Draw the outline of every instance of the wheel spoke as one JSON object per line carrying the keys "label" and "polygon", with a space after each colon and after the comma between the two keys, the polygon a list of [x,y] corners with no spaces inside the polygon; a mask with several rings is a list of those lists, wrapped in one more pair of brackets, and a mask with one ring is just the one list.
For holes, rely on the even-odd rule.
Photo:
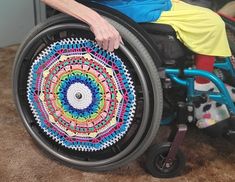
{"label": "wheel spoke", "polygon": [[52,42],[51,38],[50,40],[49,37],[44,37],[41,39],[44,44],[47,45],[51,44]]}

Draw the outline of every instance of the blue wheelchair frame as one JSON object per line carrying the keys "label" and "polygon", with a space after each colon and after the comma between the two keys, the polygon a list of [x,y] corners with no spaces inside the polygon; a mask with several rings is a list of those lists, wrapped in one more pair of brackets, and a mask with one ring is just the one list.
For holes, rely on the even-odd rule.
{"label": "blue wheelchair frame", "polygon": [[[165,68],[165,72],[166,76],[170,78],[173,81],[181,85],[186,87],[187,91],[187,100],[189,103],[193,101],[193,98],[200,96],[205,95],[210,99],[222,104],[225,104],[230,112],[231,116],[235,114],[235,106],[223,82],[214,74],[203,70],[193,69],[185,69],[184,68],[183,73],[186,78],[187,79],[183,79],[179,77],[181,73],[182,72],[178,69]],[[215,84],[219,92],[208,92],[196,91],[194,88],[194,84],[195,78],[196,76],[200,76],[206,78]],[[225,70],[226,71],[235,79],[235,70],[233,66],[229,57],[228,57],[223,60],[223,62],[218,62],[214,64],[214,67]],[[174,116],[171,116],[161,121],[161,125],[163,125],[170,124],[173,120]]]}

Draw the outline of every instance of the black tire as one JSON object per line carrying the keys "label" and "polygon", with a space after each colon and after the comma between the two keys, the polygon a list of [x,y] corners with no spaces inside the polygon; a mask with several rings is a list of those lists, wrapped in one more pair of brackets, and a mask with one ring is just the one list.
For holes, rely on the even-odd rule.
{"label": "black tire", "polygon": [[162,164],[160,164],[164,162],[164,157],[166,157],[169,151],[171,144],[172,143],[164,143],[166,144],[158,145],[154,145],[149,148],[147,152],[146,168],[147,172],[151,174],[152,176],[160,178],[170,178],[178,176],[183,170],[185,166],[185,157],[181,150],[178,150],[175,161],[170,164],[171,166],[167,168],[166,166],[162,166]]}
{"label": "black tire", "polygon": [[[141,155],[149,146],[157,133],[160,122],[162,111],[162,95],[161,84],[155,64],[150,54],[138,37],[131,32],[123,25],[109,18],[107,18],[117,29],[123,37],[126,46],[123,46],[115,53],[127,56],[132,62],[128,63],[133,67],[137,74],[137,78],[144,92],[143,95],[144,100],[143,115],[134,134],[130,136],[134,138],[128,139],[126,145],[121,151],[111,153],[110,151],[106,152],[109,154],[99,153],[90,154],[87,156],[83,153],[84,158],[80,158],[81,153],[66,150],[55,143],[42,132],[35,124],[35,119],[31,111],[27,102],[26,92],[27,78],[32,61],[35,57],[44,47],[40,48],[39,43],[40,39],[48,35],[55,35],[53,31],[67,30],[72,30],[77,32],[77,35],[88,37],[93,40],[94,38],[86,25],[80,22],[74,23],[74,19],[61,15],[59,15],[36,27],[21,45],[16,56],[13,71],[13,89],[16,105],[26,128],[30,134],[39,146],[58,160],[83,170],[90,171],[101,171],[110,170],[126,164],[130,161],[135,159]],[[85,34],[78,34],[84,30]],[[88,156],[92,159],[87,160]]]}

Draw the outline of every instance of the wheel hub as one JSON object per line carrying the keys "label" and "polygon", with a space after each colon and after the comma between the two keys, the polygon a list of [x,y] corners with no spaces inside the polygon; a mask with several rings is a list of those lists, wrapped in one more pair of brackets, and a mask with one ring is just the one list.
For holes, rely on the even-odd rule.
{"label": "wheel hub", "polygon": [[79,92],[75,94],[75,96],[78,100],[82,99],[82,94]]}

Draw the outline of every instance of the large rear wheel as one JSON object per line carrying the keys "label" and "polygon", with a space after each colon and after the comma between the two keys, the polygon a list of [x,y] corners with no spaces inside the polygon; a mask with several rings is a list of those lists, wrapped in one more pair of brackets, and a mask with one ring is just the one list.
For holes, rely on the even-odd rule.
{"label": "large rear wheel", "polygon": [[27,130],[40,146],[54,157],[59,160],[84,170],[95,171],[109,170],[125,164],[141,155],[148,147],[154,138],[159,126],[162,110],[162,90],[156,67],[148,51],[135,35],[118,22],[108,19],[119,31],[125,42],[125,46],[121,46],[115,53],[109,53],[101,49],[94,41],[94,37],[86,25],[64,17],[58,16],[37,27],[20,47],[15,60],[13,76],[13,85],[16,104]]}

